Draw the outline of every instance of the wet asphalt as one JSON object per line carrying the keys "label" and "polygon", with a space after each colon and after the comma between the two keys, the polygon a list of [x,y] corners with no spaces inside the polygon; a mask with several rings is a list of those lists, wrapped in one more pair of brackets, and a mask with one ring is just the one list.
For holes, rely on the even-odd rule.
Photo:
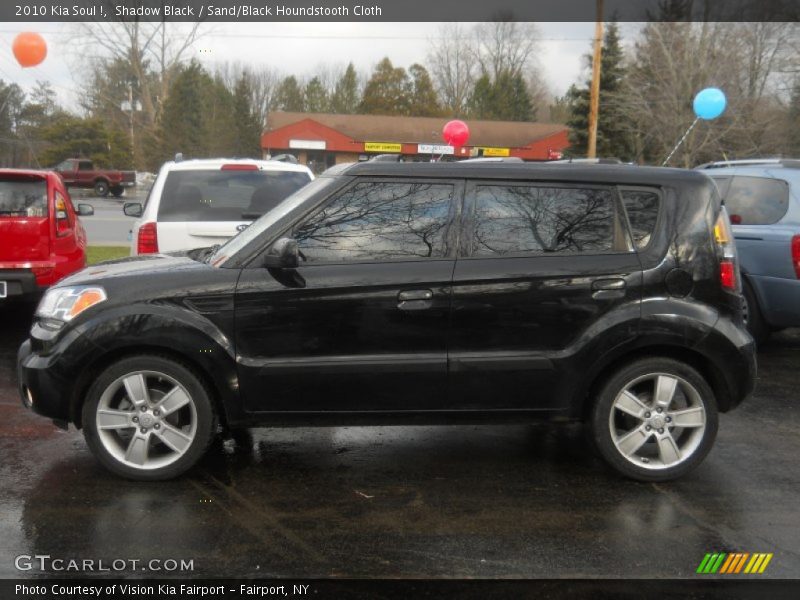
{"label": "wet asphalt", "polygon": [[703,465],[681,480],[663,485],[626,481],[608,470],[592,451],[581,427],[557,425],[256,429],[214,444],[199,466],[177,481],[138,484],[114,477],[95,462],[78,431],[65,432],[24,409],[18,401],[14,368],[17,346],[26,337],[31,309],[3,307],[0,311],[0,578],[80,575],[88,573],[18,571],[14,563],[18,555],[46,555],[63,559],[193,560],[193,572],[139,572],[141,563],[116,574],[228,577],[549,578],[575,577],[692,578],[706,552],[769,552],[775,555],[764,575],[739,577],[795,578],[800,574],[800,467],[800,331],[778,333],[759,353],[760,377],[756,395],[735,411],[721,416],[717,443]]}

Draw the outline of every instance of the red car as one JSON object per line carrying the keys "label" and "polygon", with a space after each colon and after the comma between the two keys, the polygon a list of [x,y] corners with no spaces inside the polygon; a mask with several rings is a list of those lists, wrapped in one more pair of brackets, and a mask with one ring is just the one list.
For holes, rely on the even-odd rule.
{"label": "red car", "polygon": [[62,179],[55,172],[17,169],[0,169],[0,300],[15,298],[35,298],[39,293],[65,276],[83,268],[86,264],[87,237],[78,217],[94,214],[92,205],[79,204],[76,212]]}

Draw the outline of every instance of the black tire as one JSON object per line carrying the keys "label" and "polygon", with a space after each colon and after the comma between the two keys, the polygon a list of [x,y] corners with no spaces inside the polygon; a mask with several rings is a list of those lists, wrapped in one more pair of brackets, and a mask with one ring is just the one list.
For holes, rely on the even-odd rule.
{"label": "black tire", "polygon": [[[713,392],[706,380],[692,367],[685,363],[667,358],[652,357],[637,360],[613,373],[604,383],[594,404],[591,421],[594,442],[601,455],[612,468],[627,477],[641,481],[653,482],[666,481],[681,477],[699,465],[713,446],[718,426],[718,410]],[[637,389],[629,385],[643,377],[640,384],[644,390],[649,384],[647,378],[660,375],[678,380],[673,402],[683,401],[684,390],[694,389],[696,396],[692,401],[701,403],[704,410],[704,427],[696,429],[662,425],[663,430],[655,426],[644,433],[645,426],[653,422],[648,419],[638,419],[613,408],[615,400],[625,389]],[[622,428],[621,440],[625,433],[632,432],[641,420],[641,439],[650,436],[641,446],[642,456],[636,455],[629,458],[618,448],[612,435],[612,419],[627,419],[633,426]],[[668,436],[676,435],[676,444],[684,439],[687,454],[671,467],[663,464],[657,439],[663,436],[665,430]],[[648,414],[656,417],[654,400]],[[651,396],[655,397],[655,380]],[[669,410],[659,414],[666,418]],[[687,393],[685,398],[689,409]],[[648,459],[648,453],[654,457]]]}
{"label": "black tire", "polygon": [[110,191],[113,196],[118,198],[122,196],[124,192],[124,188],[120,186],[114,186],[110,188]]}
{"label": "black tire", "polygon": [[[84,436],[92,452],[101,464],[114,473],[129,479],[143,481],[167,480],[179,476],[196,464],[206,451],[217,430],[217,418],[211,399],[211,392],[197,375],[188,367],[169,358],[157,355],[138,355],[119,360],[104,370],[89,389],[82,410],[82,421]],[[118,451],[122,452],[126,442],[124,436],[137,436],[137,431],[145,432],[138,425],[110,429],[111,435],[104,434],[102,440],[98,427],[98,410],[103,397],[122,397],[121,403],[128,402],[129,393],[126,388],[115,393],[110,393],[124,377],[139,372],[155,373],[145,379],[150,398],[149,411],[155,417],[159,397],[154,398],[160,384],[165,390],[177,384],[185,390],[190,403],[171,414],[162,416],[161,421],[164,425],[161,433],[165,434],[168,427],[167,419],[183,417],[187,411],[195,425],[193,437],[180,454],[163,443],[155,430],[161,426],[151,425],[145,456],[161,451],[153,460],[156,466],[139,467],[127,464],[107,447],[119,442]],[[119,412],[126,410],[141,424],[143,420],[137,418],[148,411],[139,412],[131,405],[131,409],[115,408]],[[173,462],[160,466],[154,461],[170,458],[174,452]],[[186,425],[191,431],[192,425]]]}
{"label": "black tire", "polygon": [[745,320],[747,328],[758,345],[761,345],[768,341],[771,331],[764,319],[755,294],[747,279],[744,279],[743,285],[744,307]]}
{"label": "black tire", "polygon": [[96,196],[101,197],[107,197],[109,191],[109,187],[108,183],[104,180],[96,180],[94,186],[94,191]]}

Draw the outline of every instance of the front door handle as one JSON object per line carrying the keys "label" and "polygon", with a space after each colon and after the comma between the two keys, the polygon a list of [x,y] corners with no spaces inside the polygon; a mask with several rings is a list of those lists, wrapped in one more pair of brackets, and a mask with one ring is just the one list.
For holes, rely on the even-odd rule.
{"label": "front door handle", "polygon": [[599,300],[607,300],[624,298],[626,293],[626,283],[624,279],[618,278],[609,278],[605,279],[599,279],[592,282],[591,286],[593,298]]}
{"label": "front door handle", "polygon": [[406,311],[412,311],[429,309],[432,305],[433,293],[431,290],[405,290],[398,293],[398,309]]}

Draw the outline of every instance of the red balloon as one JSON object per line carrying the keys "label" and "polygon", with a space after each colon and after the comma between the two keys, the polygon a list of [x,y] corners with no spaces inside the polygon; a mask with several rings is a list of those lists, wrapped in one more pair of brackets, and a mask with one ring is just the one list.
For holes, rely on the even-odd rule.
{"label": "red balloon", "polygon": [[22,32],[15,37],[12,47],[13,52],[18,62],[23,68],[35,66],[43,62],[47,55],[47,45],[44,39],[40,34],[32,32]]}
{"label": "red balloon", "polygon": [[443,140],[448,144],[454,146],[463,146],[468,141],[470,134],[469,128],[466,123],[460,120],[451,120],[444,125],[442,132]]}

